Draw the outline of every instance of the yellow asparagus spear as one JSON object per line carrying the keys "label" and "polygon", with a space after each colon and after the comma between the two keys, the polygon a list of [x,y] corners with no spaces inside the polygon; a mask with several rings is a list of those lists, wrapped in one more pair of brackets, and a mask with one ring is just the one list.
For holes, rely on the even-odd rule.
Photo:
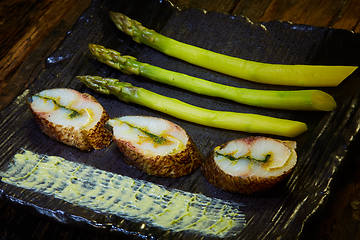
{"label": "yellow asparagus spear", "polygon": [[91,89],[104,94],[112,94],[122,101],[135,103],[170,115],[180,119],[211,127],[255,133],[271,134],[289,137],[294,137],[306,131],[307,127],[305,123],[289,120],[276,118],[255,114],[220,111],[211,110],[191,105],[176,99],[157,94],[142,88],[136,87],[126,82],[122,82],[116,79],[97,77],[99,76],[78,76],[78,79]]}
{"label": "yellow asparagus spear", "polygon": [[129,18],[123,14],[114,12],[110,12],[110,16],[118,29],[131,36],[136,42],[145,44],[166,54],[183,60],[190,63],[209,69],[232,76],[256,82],[268,84],[295,86],[337,86],[357,68],[357,66],[332,66],[310,65],[288,65],[264,63],[246,60],[217,53],[181,42],[175,40],[165,36],[145,27],[137,21]]}

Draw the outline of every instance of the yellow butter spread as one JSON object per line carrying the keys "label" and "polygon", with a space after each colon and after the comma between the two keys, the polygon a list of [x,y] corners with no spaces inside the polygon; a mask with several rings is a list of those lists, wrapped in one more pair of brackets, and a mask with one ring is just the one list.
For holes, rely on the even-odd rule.
{"label": "yellow butter spread", "polygon": [[169,190],[160,185],[97,169],[83,164],[72,162],[56,156],[39,155],[24,149],[21,153],[16,154],[6,170],[0,173],[1,181],[19,187],[32,190],[40,193],[50,195],[76,205],[84,207],[107,214],[113,214],[132,221],[141,222],[167,230],[176,231],[192,231],[204,235],[214,235],[220,237],[237,235],[245,226],[245,217],[241,210],[243,206],[239,204],[208,197],[201,194],[196,194],[175,189]]}

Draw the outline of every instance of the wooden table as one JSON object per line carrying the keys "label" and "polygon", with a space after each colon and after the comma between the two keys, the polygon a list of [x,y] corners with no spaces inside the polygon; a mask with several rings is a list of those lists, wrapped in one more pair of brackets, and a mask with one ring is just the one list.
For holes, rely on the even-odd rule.
{"label": "wooden table", "polygon": [[[69,0],[57,1],[45,0],[41,1],[31,0],[9,0],[0,2],[0,110],[6,106],[21,90],[32,82],[44,66],[44,58],[52,52],[66,35],[66,33],[85,9],[89,6],[91,0]],[[192,7],[238,15],[244,15],[255,22],[271,21],[275,20],[288,21],[295,23],[346,29],[360,34],[360,0],[211,0],[171,0],[172,3],[181,8]],[[350,150],[348,156],[333,185],[333,193],[323,208],[318,211],[305,227],[303,239],[360,239],[360,140],[358,136]],[[63,225],[49,218],[41,216],[28,208],[16,206],[4,200],[0,200],[0,239],[21,239],[25,238],[44,239],[91,239],[95,238],[108,239],[114,238],[112,234],[86,228]]]}

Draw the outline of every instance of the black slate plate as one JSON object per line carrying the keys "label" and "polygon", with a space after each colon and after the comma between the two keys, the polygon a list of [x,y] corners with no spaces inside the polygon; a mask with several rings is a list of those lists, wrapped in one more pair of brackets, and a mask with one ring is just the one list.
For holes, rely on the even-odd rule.
{"label": "black slate plate", "polygon": [[[236,79],[191,65],[164,55],[146,46],[135,43],[127,36],[117,30],[106,14],[110,10],[122,12],[163,34],[181,41],[219,52],[252,60],[275,63],[302,64],[360,65],[360,36],[347,31],[276,22],[255,24],[242,17],[238,17],[192,9],[179,11],[166,1],[105,1],[95,0],[90,7],[80,18],[58,49],[46,59],[46,67],[31,86],[9,106],[0,113],[0,139],[0,166],[6,165],[20,148],[25,148],[34,152],[60,156],[72,161],[81,162],[105,170],[139,179],[143,179],[169,187],[204,194],[208,196],[237,202],[245,205],[244,212],[248,224],[236,237],[240,239],[272,239],[279,237],[290,239],[298,237],[306,220],[319,208],[330,193],[330,184],[360,126],[359,96],[360,78],[358,70],[339,86],[335,88],[321,88],[334,96],[338,104],[337,110],[329,113],[317,112],[299,112],[270,110],[245,106],[224,100],[200,96],[134,76],[126,76],[92,59],[88,54],[87,43],[98,43],[136,57],[141,61],[194,76],[230,85],[261,89],[300,89],[290,87],[268,86]],[[148,115],[161,117],[180,124],[194,140],[205,157],[213,147],[230,140],[249,135],[244,133],[209,128],[172,118],[166,115],[134,105],[120,102],[114,98],[103,96],[93,92],[77,81],[73,76],[90,74],[116,78],[164,95],[169,96],[210,109],[257,113],[302,121],[308,123],[309,131],[295,139],[298,143],[298,164],[290,177],[271,191],[248,196],[228,193],[218,189],[207,183],[199,170],[191,175],[177,179],[170,179],[151,177],[125,164],[122,160],[122,156],[113,144],[108,149],[86,153],[53,141],[41,133],[25,103],[28,95],[44,89],[58,87],[68,87],[94,95],[106,109],[111,117],[123,115]],[[124,221],[117,217],[109,216],[70,204],[55,198],[24,190],[0,182],[2,196],[20,204],[31,206],[43,214],[48,215],[64,223],[86,223],[96,227],[105,228],[144,238],[165,238],[180,239],[201,238],[202,236],[190,233],[167,233],[159,229],[150,227],[140,230],[140,223]]]}

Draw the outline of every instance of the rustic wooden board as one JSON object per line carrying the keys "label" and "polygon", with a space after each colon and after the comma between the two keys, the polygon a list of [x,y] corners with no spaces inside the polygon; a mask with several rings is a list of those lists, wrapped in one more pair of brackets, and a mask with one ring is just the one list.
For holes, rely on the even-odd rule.
{"label": "rustic wooden board", "polygon": [[[80,46],[83,47],[79,50],[75,50],[74,52],[78,51],[74,59],[73,56],[64,60],[66,61],[59,61],[54,64],[50,64],[46,66],[45,71],[42,71],[42,75],[38,76],[36,73],[35,78],[35,83],[31,85],[31,89],[35,91],[45,86],[64,86],[79,87],[80,90],[86,90],[78,84],[72,81],[73,74],[82,73],[86,70],[92,71],[93,74],[99,72],[103,74],[109,74],[113,76],[120,77],[124,77],[115,71],[110,70],[105,67],[98,64],[91,60],[87,60],[89,56],[84,54],[85,50],[85,41],[79,41],[76,47]],[[337,58],[335,59],[334,55],[338,56],[352,56],[351,52],[357,49],[350,47],[354,45],[350,45],[347,47],[352,48],[347,52],[340,53],[345,49],[341,48],[336,50],[334,54],[335,55],[330,54],[330,58],[325,59],[321,54],[327,53],[328,49],[334,45],[331,44],[341,43],[345,42],[354,44],[354,42],[357,43],[358,35],[353,35],[346,32],[315,28],[310,27],[302,26],[302,28],[296,26],[300,33],[293,37],[296,39],[303,36],[304,31],[310,31],[307,36],[315,36],[320,38],[322,44],[326,43],[325,46],[321,45],[318,46],[320,49],[320,56],[307,59],[303,56],[292,56],[288,54],[286,48],[284,51],[285,55],[285,59],[281,59],[282,55],[274,57],[275,61],[285,61],[287,60],[296,62],[297,61],[308,61],[311,63],[320,63],[324,61],[331,64],[336,63],[340,60],[340,63],[353,63],[358,64],[358,59],[355,58],[345,59],[345,57]],[[143,46],[138,46],[127,39],[119,33],[116,33],[114,37],[105,36],[97,35],[99,36],[92,35],[93,38],[90,40],[98,40],[98,43],[108,43],[108,46],[124,50],[137,54],[145,59],[149,60],[154,61],[159,65],[163,64],[167,66],[169,65],[175,67],[188,72],[190,67],[190,73],[193,73],[216,80],[223,77],[222,76],[206,71],[200,70],[191,66],[179,64],[176,60],[175,62],[167,58],[163,58],[152,51]],[[330,146],[325,147],[330,151],[331,147],[338,146],[336,145],[341,144],[343,148],[341,149],[336,149],[339,151],[335,155],[341,157],[342,151],[343,150],[346,152],[348,145],[354,132],[348,129],[354,129],[357,123],[355,120],[358,119],[358,113],[352,108],[347,108],[353,103],[348,99],[343,99],[344,92],[350,93],[350,97],[354,97],[354,101],[356,100],[355,91],[356,89],[352,90],[354,81],[357,79],[358,75],[356,77],[352,80],[351,84],[343,85],[341,86],[340,90],[328,90],[336,96],[336,99],[340,101],[342,108],[337,110],[340,111],[335,114],[350,114],[345,116],[349,116],[354,122],[349,119],[342,119],[345,121],[341,123],[340,127],[338,126],[339,122],[335,122],[328,126],[327,127],[335,129],[335,128],[339,127],[338,131],[335,131],[335,136],[341,137],[340,142],[338,138],[330,142]],[[157,24],[156,19],[164,20],[164,16],[160,17],[156,15],[160,13],[155,11],[154,15],[151,15],[149,22],[147,19],[138,19],[140,20],[144,20],[144,23],[148,23],[149,25],[154,27],[161,31],[171,34],[175,37],[184,37],[172,29],[174,23],[162,22]],[[67,39],[67,46],[65,41],[60,49],[58,49],[55,53],[50,56],[54,59],[60,59],[60,57],[65,56],[71,48],[69,46],[74,43],[70,41],[74,40],[73,36],[69,36]],[[210,47],[212,47],[216,50],[223,51],[227,51],[217,46],[212,42],[208,43],[204,38],[198,38],[199,36],[187,39],[191,34],[186,35],[186,30],[189,30],[184,27],[186,29],[182,29],[185,34],[184,40],[194,41],[192,42],[200,41],[197,43],[203,43]],[[269,31],[279,31],[286,35],[289,28],[293,28],[293,25],[273,23],[265,24],[265,26],[271,29]],[[316,116],[310,116],[312,120],[320,120],[320,124],[322,124],[331,117],[335,117],[336,119],[340,121],[336,116],[331,116],[320,114],[315,113]],[[163,89],[164,86],[155,85],[157,86],[153,87],[151,83],[142,83],[143,80],[139,79],[131,79],[141,84],[145,84],[142,86],[152,87],[159,90],[164,92],[168,92],[168,88]],[[208,20],[211,22],[217,20],[217,17],[222,16],[220,17],[221,21],[226,21],[227,17],[221,15],[211,14],[206,15],[204,22]],[[275,195],[264,195],[260,196],[263,200],[267,198],[275,198],[278,192],[281,196],[281,191],[285,188],[290,184],[292,180],[290,179],[286,186],[282,185],[280,189],[278,189]],[[305,144],[307,139],[315,136],[319,129],[316,129],[316,124],[313,125],[314,132],[311,132],[312,136],[308,135],[302,139],[300,137],[300,141]],[[86,67],[82,68],[72,67],[72,63],[79,61],[77,60],[82,60],[82,63],[91,64]],[[75,35],[76,40],[81,40],[78,35],[76,39],[76,33],[80,34],[82,32],[76,32],[81,24],[81,20],[73,30],[71,35]],[[195,19],[201,19],[202,14],[195,11],[191,13],[196,15],[192,16],[190,13],[189,18],[198,17]],[[40,133],[36,133],[30,132],[31,136],[36,135],[33,136],[40,137],[45,142],[47,142],[47,138],[42,136]],[[116,30],[109,26],[104,27],[106,34],[111,33]],[[173,94],[177,94],[180,98],[187,94],[179,91],[174,90]],[[244,54],[244,56],[251,57],[251,52],[245,52],[247,51],[238,53],[239,54]],[[272,38],[273,44],[280,43],[276,41],[280,41],[283,45],[282,39],[279,40],[275,38]],[[98,97],[104,101],[104,104],[109,104],[108,99],[98,96]],[[227,138],[231,138],[229,135],[217,140],[219,143]],[[335,171],[339,163],[334,160],[330,163],[335,165]],[[257,87],[258,85],[249,84],[245,82],[241,82],[241,84]],[[187,127],[192,130],[191,124],[189,125],[180,121],[181,125],[189,126]],[[193,27],[197,29],[200,27],[196,26],[191,26],[191,23],[184,21],[189,25],[186,27]],[[317,170],[321,170],[322,168],[321,164],[316,164]],[[242,135],[240,134],[236,134],[230,133],[231,137]],[[148,113],[150,113],[145,110],[140,108],[142,110],[136,110],[137,111]],[[302,118],[306,120],[309,114],[305,114]],[[225,78],[225,81],[235,83],[230,79]],[[210,99],[204,99],[204,104],[208,103]],[[242,18],[237,19],[242,25],[243,23]],[[293,114],[295,115],[290,114],[290,116],[297,117],[299,113]],[[59,152],[58,153],[63,151],[63,148],[61,148],[55,151]],[[250,33],[251,39],[256,39],[256,35],[252,36]],[[271,60],[273,56],[264,56],[270,60]],[[59,77],[51,78],[57,75],[54,73],[60,73]],[[36,126],[31,126],[34,128],[26,130],[36,130]],[[200,143],[202,146],[207,145],[207,142]],[[330,193],[325,191],[323,196],[326,196]],[[293,38],[286,36],[287,40],[292,40]],[[228,51],[231,50],[231,43],[228,46]],[[227,102],[221,103],[223,106],[227,106]],[[1,117],[5,116],[8,110],[6,110]],[[309,159],[305,158],[305,162],[311,160],[309,155]],[[260,58],[262,55],[256,55],[255,58]],[[322,158],[331,153],[325,151],[325,156]],[[285,116],[288,116],[287,113],[280,113]],[[313,162],[308,167],[314,167]],[[330,172],[331,177],[336,172]],[[312,177],[313,174],[309,173],[308,177]],[[257,51],[257,54],[261,53],[261,49]],[[302,51],[296,51],[297,54],[302,53]],[[113,109],[113,113],[117,112],[117,109]],[[305,149],[299,151],[306,152],[306,146]],[[326,34],[327,36],[323,38],[320,37]],[[155,20],[151,20],[151,17],[155,17]],[[117,40],[121,36],[122,41]],[[187,96],[189,100],[193,96]],[[200,140],[201,135],[196,137]],[[84,15],[88,17],[89,12]],[[171,19],[174,21],[179,21],[181,20]],[[224,194],[216,192],[213,194]],[[133,16],[138,16],[135,12]],[[140,52],[145,49],[145,53]],[[207,150],[203,150],[206,155]],[[271,111],[266,111],[267,113],[271,113]],[[217,143],[213,142],[211,143],[214,145]],[[285,43],[285,47],[283,46],[281,47],[287,48]],[[59,82],[64,80],[65,78],[65,82]],[[352,105],[352,107],[356,107],[356,105]],[[136,108],[131,107],[135,111]],[[5,129],[8,125],[4,125]],[[45,150],[49,150],[47,146]],[[318,157],[320,153],[316,153]],[[327,180],[331,180],[331,178],[327,178]],[[111,104],[114,101],[110,100]],[[106,105],[110,108],[112,106]],[[155,113],[149,112],[152,114],[157,114]],[[146,175],[142,177],[147,178]],[[351,122],[346,122],[346,120],[350,121]],[[252,111],[250,110],[246,108],[246,110]],[[26,123],[31,123],[30,119],[29,122]],[[327,138],[324,135],[323,138]],[[319,47],[324,47],[322,49]],[[323,125],[318,125],[321,127]],[[193,130],[195,132],[199,131]],[[89,39],[85,39],[86,41]]]}

